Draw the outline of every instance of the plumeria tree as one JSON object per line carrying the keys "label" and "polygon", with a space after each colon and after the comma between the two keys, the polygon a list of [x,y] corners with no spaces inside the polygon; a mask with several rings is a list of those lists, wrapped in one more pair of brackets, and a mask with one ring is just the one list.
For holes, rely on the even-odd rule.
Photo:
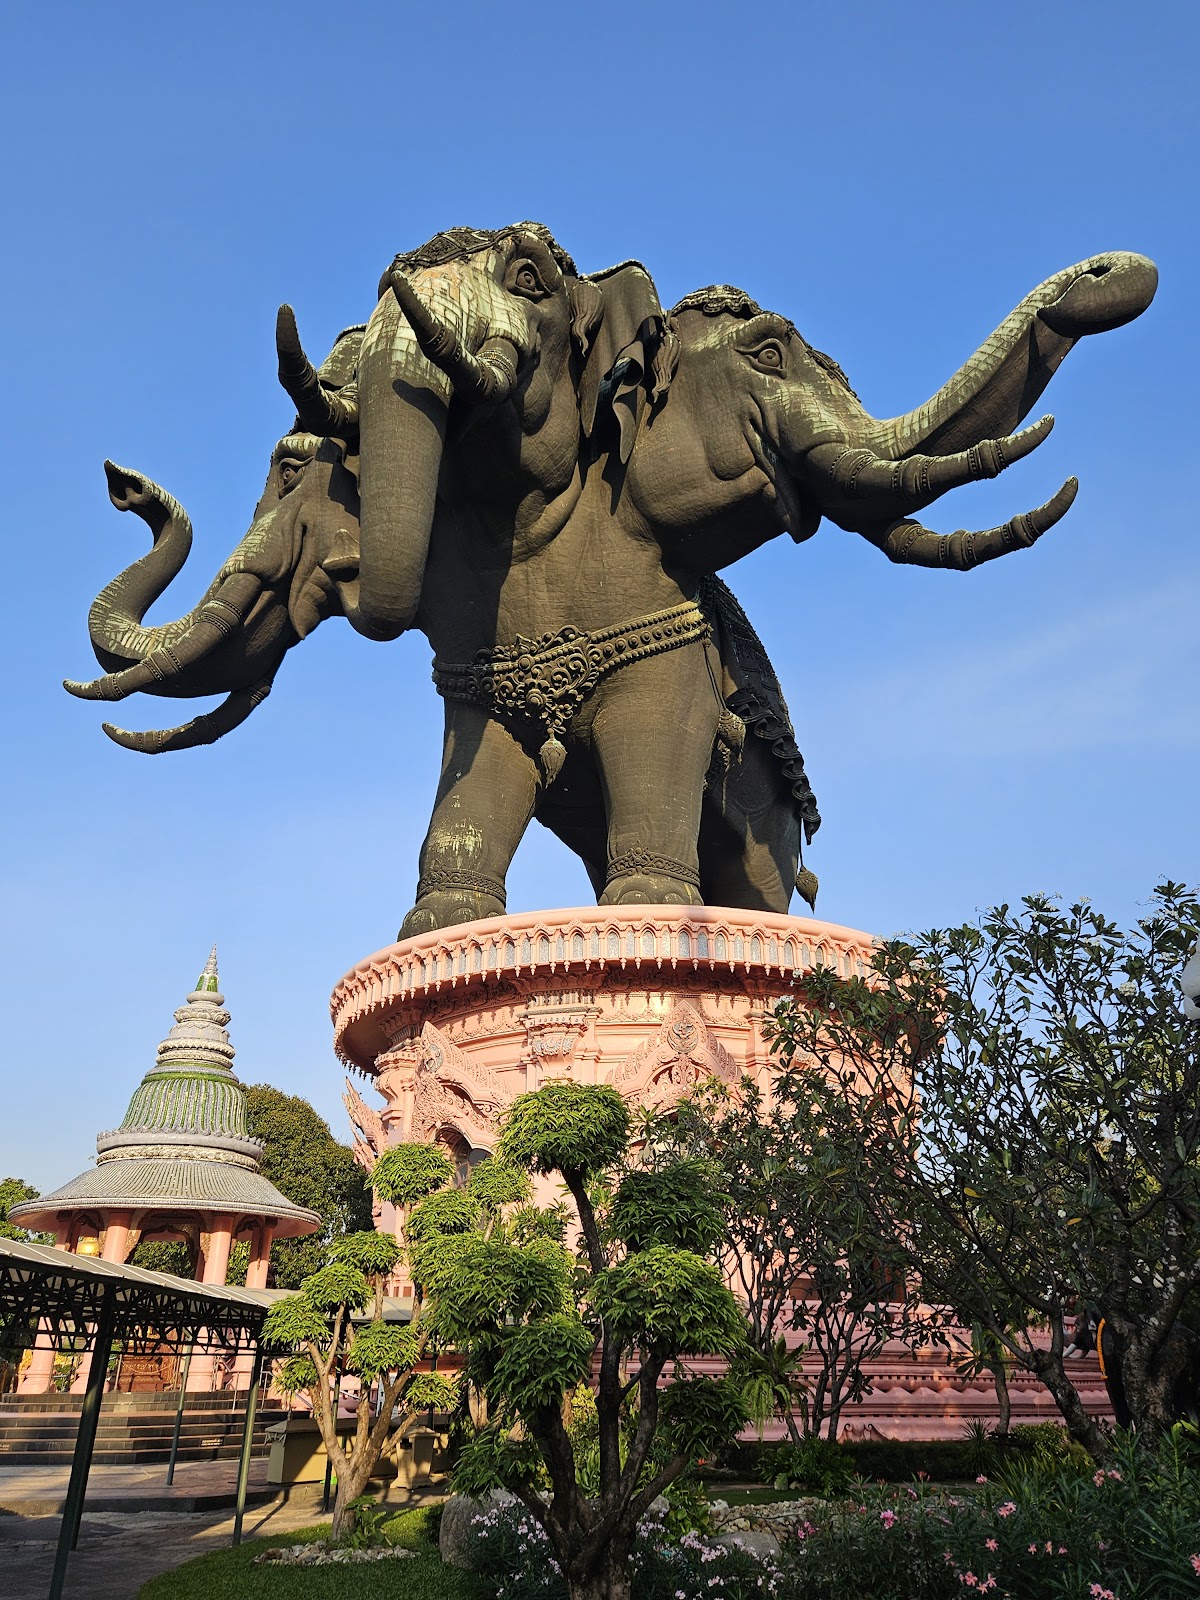
{"label": "plumeria tree", "polygon": [[[757,1420],[777,1415],[795,1442],[812,1433],[836,1440],[845,1406],[866,1392],[863,1364],[879,1353],[890,1339],[932,1335],[927,1321],[917,1321],[913,1292],[897,1249],[880,1241],[860,1200],[865,1151],[839,1140],[800,1076],[786,1074],[768,1096],[747,1076],[734,1091],[713,1081],[649,1124],[647,1146],[656,1159],[680,1151],[693,1155],[698,1180],[720,1208],[719,1260],[745,1306],[749,1330],[747,1350],[734,1367]],[[807,1353],[811,1376],[806,1377],[801,1358]]]}
{"label": "plumeria tree", "polygon": [[862,1154],[854,1175],[858,1202],[881,1244],[899,1249],[929,1298],[950,1306],[993,1360],[1006,1357],[1046,1383],[1075,1436],[1097,1455],[1108,1448],[1104,1434],[1082,1405],[1063,1358],[1073,1314],[1093,1306],[1112,1336],[1109,1352],[1135,1427],[1153,1437],[1195,1402],[1200,1380],[1200,1342],[1188,1316],[1200,1285],[1200,1025],[1186,1013],[1180,978],[1200,930],[1200,900],[1178,884],[1163,883],[1135,927],[1123,930],[1083,900],[1066,908],[1047,896],[1029,896],[1015,912],[1003,905],[973,924],[880,946],[868,976],[845,980],[826,969],[809,976],[802,999],[782,1002],[770,1023],[786,1078],[796,1096],[807,1093],[831,1139]]}
{"label": "plumeria tree", "polygon": [[[745,1321],[711,1256],[721,1234],[720,1210],[690,1164],[620,1173],[630,1147],[630,1114],[616,1090],[561,1082],[518,1097],[507,1114],[496,1167],[486,1182],[512,1184],[511,1171],[559,1176],[570,1198],[570,1245],[563,1242],[564,1208],[539,1209],[518,1201],[515,1187],[502,1191],[511,1210],[488,1229],[468,1214],[479,1168],[462,1196],[434,1194],[412,1210],[408,1264],[425,1297],[422,1315],[466,1356],[468,1376],[486,1398],[490,1422],[463,1450],[455,1485],[470,1494],[500,1482],[515,1491],[546,1534],[573,1600],[627,1600],[635,1529],[653,1500],[696,1461],[735,1435],[747,1418],[738,1387],[725,1379],[694,1376],[684,1358],[732,1353],[744,1341]],[[572,1420],[584,1384],[595,1389],[586,1462]]]}

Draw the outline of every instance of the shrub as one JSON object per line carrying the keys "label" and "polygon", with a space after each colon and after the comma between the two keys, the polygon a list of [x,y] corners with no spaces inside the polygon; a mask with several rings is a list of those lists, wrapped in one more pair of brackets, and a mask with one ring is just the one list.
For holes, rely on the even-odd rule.
{"label": "shrub", "polygon": [[[738,1548],[714,1546],[691,1531],[672,1541],[667,1517],[652,1512],[642,1519],[630,1564],[631,1600],[677,1600],[680,1593],[691,1600],[702,1595],[711,1600],[772,1600],[780,1580],[777,1567]],[[479,1577],[489,1600],[566,1600],[566,1585],[543,1531],[520,1505],[490,1508],[475,1519],[476,1557],[480,1564]]]}
{"label": "shrub", "polygon": [[1154,1453],[1126,1438],[1116,1440],[1110,1465],[1081,1471],[1069,1462],[1052,1468],[1031,1452],[1011,1458],[999,1482],[984,1481],[973,1492],[950,1496],[924,1486],[860,1488],[850,1506],[833,1507],[818,1527],[806,1521],[798,1530],[780,1600],[845,1600],[846,1595],[873,1594],[881,1600],[947,1600],[971,1590],[1010,1600],[1181,1600],[1200,1595],[1200,1470],[1188,1458],[1188,1436],[1177,1428]]}
{"label": "shrub", "polygon": [[855,1476],[855,1464],[845,1448],[822,1438],[812,1436],[799,1444],[785,1443],[775,1446],[764,1452],[761,1470],[764,1480],[777,1489],[797,1489],[827,1497],[844,1492]]}

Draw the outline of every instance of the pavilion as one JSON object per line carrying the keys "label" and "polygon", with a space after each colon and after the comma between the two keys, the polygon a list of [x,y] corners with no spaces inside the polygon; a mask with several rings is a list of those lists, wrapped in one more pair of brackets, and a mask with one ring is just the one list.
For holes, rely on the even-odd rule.
{"label": "pavilion", "polygon": [[[233,1243],[244,1240],[250,1245],[246,1288],[265,1288],[271,1247],[274,1239],[312,1234],[323,1225],[318,1214],[290,1202],[259,1170],[263,1146],[249,1135],[244,1088],[231,1070],[234,1051],[226,1031],[229,1019],[219,987],[215,946],[205,967],[134,1095],[120,1128],[97,1136],[97,1164],[50,1194],[11,1208],[10,1219],[23,1227],[52,1233],[56,1248],[121,1266],[143,1240],[181,1241],[188,1247],[195,1279],[208,1286],[224,1287]],[[21,1393],[45,1393],[52,1385],[55,1348],[41,1334],[19,1386]],[[213,1384],[213,1356],[200,1354],[190,1365],[188,1388],[205,1390]],[[244,1360],[236,1367],[239,1378],[249,1377]],[[81,1370],[74,1387],[81,1391],[86,1380]]]}

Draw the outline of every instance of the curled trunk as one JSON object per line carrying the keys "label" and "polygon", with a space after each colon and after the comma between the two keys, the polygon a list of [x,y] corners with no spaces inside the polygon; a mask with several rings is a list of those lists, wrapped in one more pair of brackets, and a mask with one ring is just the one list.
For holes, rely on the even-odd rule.
{"label": "curled trunk", "polygon": [[902,457],[918,451],[933,455],[950,455],[985,439],[1010,434],[1027,415],[1078,338],[1118,327],[1140,315],[1152,301],[1157,285],[1157,269],[1147,258],[1128,252],[1108,252],[1068,267],[1040,284],[1008,316],[954,376],[927,403],[901,416],[876,422],[863,443],[886,457]]}

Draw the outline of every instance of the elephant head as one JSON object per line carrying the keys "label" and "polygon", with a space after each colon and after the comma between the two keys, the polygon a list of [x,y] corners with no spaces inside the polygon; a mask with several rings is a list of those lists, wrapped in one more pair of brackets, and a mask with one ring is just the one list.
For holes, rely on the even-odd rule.
{"label": "elephant head", "polygon": [[[65,682],[68,691],[81,698],[116,702],[135,692],[183,698],[226,693],[224,704],[176,728],[136,733],[104,724],[106,734],[125,747],[151,754],[210,743],[242,722],[267,695],[286,652],[329,615],[354,615],[357,602],[358,538],[357,463],[344,441],[296,430],[279,441],[249,530],[217,574],[198,604],[177,621],[147,628],[141,618],[180,572],[190,551],[192,531],[187,513],[167,492],[141,474],[105,463],[111,500],[119,510],[136,512],[151,529],[153,549],[114,579],[95,600],[89,615],[90,639],[105,676],[87,683]],[[319,374],[332,404],[352,370],[363,329],[343,333]]]}
{"label": "elephant head", "polygon": [[[699,572],[717,570],[783,529],[798,541],[811,537],[823,517],[862,535],[898,562],[963,570],[1035,541],[1069,509],[1078,485],[1070,478],[1048,504],[985,532],[940,536],[925,529],[913,516],[951,488],[995,475],[1040,445],[1054,423],[1050,416],[1014,434],[1077,338],[1131,321],[1151,303],[1158,279],[1155,267],[1142,256],[1112,252],[1064,270],[1033,291],[938,394],[911,413],[883,421],[865,411],[836,361],[809,346],[788,319],[762,309],[743,291],[720,285],[691,294],[671,310],[669,329],[678,339],[665,403],[649,404],[636,434],[625,428],[619,448],[631,501],[658,536],[666,557]],[[637,345],[626,358],[635,375],[645,369],[645,352]],[[614,413],[621,392],[619,360],[612,387]]]}
{"label": "elephant head", "polygon": [[651,279],[636,262],[585,278],[545,228],[533,222],[495,231],[457,228],[396,259],[380,281],[380,297],[363,336],[354,386],[332,400],[317,385],[286,308],[280,326],[280,373],[305,426],[320,434],[343,435],[357,430],[361,453],[361,563],[354,627],[374,638],[393,638],[416,622],[437,506],[468,502],[500,511],[511,534],[513,519],[563,516],[579,474],[581,443],[592,430],[602,377],[645,320],[663,320]]}

